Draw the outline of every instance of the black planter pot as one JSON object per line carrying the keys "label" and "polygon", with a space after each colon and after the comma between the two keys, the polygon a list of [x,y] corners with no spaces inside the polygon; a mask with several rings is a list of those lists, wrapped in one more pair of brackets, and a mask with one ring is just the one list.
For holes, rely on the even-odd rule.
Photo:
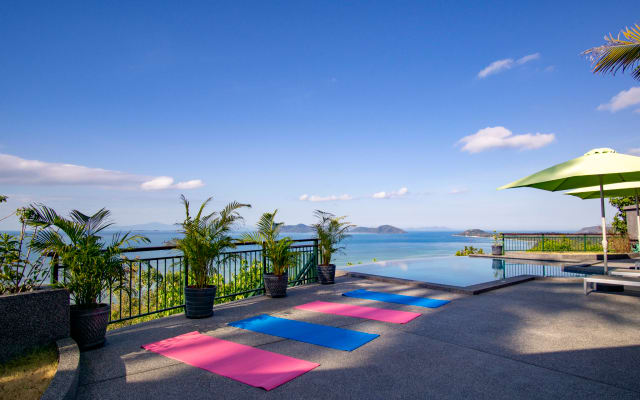
{"label": "black planter pot", "polygon": [[286,296],[288,281],[288,273],[281,275],[267,274],[265,273],[263,277],[264,278],[265,294],[270,297],[274,298]]}
{"label": "black planter pot", "polygon": [[185,314],[187,318],[205,318],[213,315],[213,306],[216,293],[216,286],[210,284],[207,288],[185,287]]}
{"label": "black planter pot", "polygon": [[106,342],[105,336],[111,307],[107,304],[98,304],[96,305],[83,306],[73,305],[70,306],[70,335],[77,343],[80,350],[82,351],[100,347]]}
{"label": "black planter pot", "polygon": [[332,264],[317,265],[317,273],[320,284],[333,284],[335,281],[335,273],[336,265]]}
{"label": "black planter pot", "polygon": [[492,245],[492,255],[502,255],[503,253],[503,245]]}

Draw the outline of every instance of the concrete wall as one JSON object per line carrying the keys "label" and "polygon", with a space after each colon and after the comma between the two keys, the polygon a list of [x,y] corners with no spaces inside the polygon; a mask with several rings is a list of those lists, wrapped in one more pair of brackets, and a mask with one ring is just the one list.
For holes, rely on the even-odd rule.
{"label": "concrete wall", "polygon": [[57,340],[68,337],[70,333],[69,322],[70,315],[69,302],[69,293],[64,289],[46,289],[23,293],[0,296],[0,362],[3,362],[36,347],[53,343]]}
{"label": "concrete wall", "polygon": [[636,222],[636,205],[624,207],[627,219],[628,233],[630,239],[632,243],[637,243],[638,233],[638,228]]}

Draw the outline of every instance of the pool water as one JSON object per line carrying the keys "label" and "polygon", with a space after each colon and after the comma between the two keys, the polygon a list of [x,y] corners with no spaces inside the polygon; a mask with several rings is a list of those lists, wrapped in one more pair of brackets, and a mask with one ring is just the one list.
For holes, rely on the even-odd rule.
{"label": "pool water", "polygon": [[526,260],[513,260],[450,256],[402,260],[386,261],[341,268],[348,272],[357,272],[396,278],[407,279],[462,287],[523,275],[568,277],[579,277],[584,275],[562,271],[562,264],[544,263],[536,263]]}

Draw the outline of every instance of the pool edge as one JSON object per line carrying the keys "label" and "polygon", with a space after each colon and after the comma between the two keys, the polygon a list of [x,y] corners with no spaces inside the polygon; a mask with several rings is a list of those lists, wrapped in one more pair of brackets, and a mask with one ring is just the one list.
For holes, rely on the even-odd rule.
{"label": "pool edge", "polygon": [[346,272],[345,275],[351,277],[383,282],[388,283],[395,283],[426,288],[456,293],[471,295],[477,295],[486,292],[537,279],[535,275],[522,275],[501,280],[496,280],[464,287],[406,279],[356,272]]}

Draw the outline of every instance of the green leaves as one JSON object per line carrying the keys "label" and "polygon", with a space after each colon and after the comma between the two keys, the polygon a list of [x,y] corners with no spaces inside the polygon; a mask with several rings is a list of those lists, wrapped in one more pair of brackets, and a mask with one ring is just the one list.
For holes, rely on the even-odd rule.
{"label": "green leaves", "polygon": [[150,241],[142,235],[114,234],[110,243],[106,244],[97,234],[113,224],[108,220],[110,212],[104,208],[92,215],[87,215],[77,210],[72,211],[69,218],[61,217],[53,209],[41,204],[30,206],[24,217],[27,224],[41,229],[32,240],[31,246],[42,254],[54,257],[64,266],[65,286],[77,305],[95,304],[103,291],[108,288],[117,289],[126,269],[120,254],[134,243]]}
{"label": "green leaves", "polygon": [[189,201],[181,194],[181,200],[185,208],[185,220],[181,223],[182,231],[184,238],[175,240],[177,248],[182,251],[189,265],[196,287],[203,288],[207,286],[208,278],[211,274],[210,270],[214,261],[224,262],[236,255],[224,252],[228,249],[236,247],[235,242],[230,234],[234,225],[243,219],[238,210],[245,207],[250,208],[250,205],[232,201],[219,212],[213,212],[203,216],[205,208],[212,199],[211,197],[205,200],[201,205],[195,217],[191,217]]}
{"label": "green leaves", "polygon": [[[635,24],[635,27],[627,28],[619,33],[615,39],[611,34],[605,37],[606,44],[586,50],[581,54],[589,56],[594,66],[593,73],[606,73],[610,72],[614,74],[620,70],[623,72],[629,69],[633,69],[632,75],[635,79],[640,80],[640,40],[640,26]],[[619,39],[621,33],[625,39]]]}
{"label": "green leaves", "polygon": [[317,223],[313,225],[316,231],[317,236],[319,240],[319,244],[322,255],[323,264],[330,264],[332,255],[344,249],[344,246],[339,246],[340,243],[349,236],[348,233],[349,229],[355,226],[344,220],[346,216],[337,217],[333,214],[321,210],[317,210],[313,213],[318,219]]}
{"label": "green leaves", "polygon": [[278,238],[283,223],[274,221],[278,210],[277,209],[272,213],[263,213],[257,224],[257,231],[253,233],[246,233],[241,236],[241,240],[245,242],[255,243],[262,246],[266,259],[270,261],[273,273],[276,275],[283,275],[287,270],[297,262],[297,254],[290,249],[294,241],[287,237],[279,239]]}

